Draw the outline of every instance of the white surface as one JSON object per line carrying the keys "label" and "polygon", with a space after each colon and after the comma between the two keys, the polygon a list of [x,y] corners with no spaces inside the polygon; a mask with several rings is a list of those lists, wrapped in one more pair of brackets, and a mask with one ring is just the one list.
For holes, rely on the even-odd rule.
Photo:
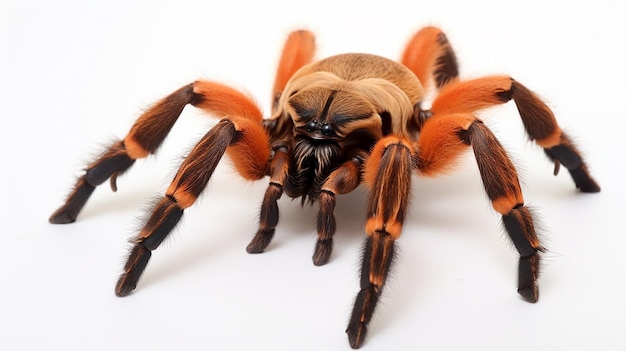
{"label": "white surface", "polygon": [[312,266],[315,208],[300,209],[297,201],[281,200],[281,219],[274,241],[264,255],[248,255],[244,249],[256,229],[256,217],[266,182],[249,184],[239,180],[226,164],[220,167],[202,201],[186,212],[183,225],[155,253],[134,295],[120,300],[112,292],[143,207],[166,187],[179,159],[213,121],[188,108],[157,156],[138,163],[118,183],[119,193],[112,193],[106,184],[98,189],[74,225],[50,225],[46,219],[60,204],[84,164],[111,138],[122,137],[144,106],[198,77],[216,79],[250,91],[267,111],[274,70],[283,39],[289,30],[302,26],[318,32],[319,57],[347,51],[365,51],[396,58],[411,33],[427,23],[442,26],[455,47],[463,76],[507,72],[541,94],[553,107],[563,127],[576,136],[603,191],[592,195],[577,193],[566,171],[553,178],[552,167],[538,148],[526,142],[514,107],[508,105],[485,114],[488,123],[507,146],[523,174],[526,200],[542,219],[543,237],[551,251],[545,255],[539,303],[525,304],[516,294],[516,256],[482,190],[476,167],[469,155],[455,174],[434,180],[415,179],[412,206],[399,246],[401,252],[363,349],[488,350],[624,349],[625,283],[623,201],[625,194],[623,177],[624,127],[624,20],[617,1],[571,2],[385,1],[370,5],[331,1],[285,2],[205,1],[108,1],[94,4],[84,1],[6,1],[0,4],[0,107],[4,124],[0,147],[3,162],[0,249],[0,350],[349,350],[344,331],[358,285],[358,259],[362,236],[365,195],[360,191],[339,199],[337,244],[330,263],[322,268]]}

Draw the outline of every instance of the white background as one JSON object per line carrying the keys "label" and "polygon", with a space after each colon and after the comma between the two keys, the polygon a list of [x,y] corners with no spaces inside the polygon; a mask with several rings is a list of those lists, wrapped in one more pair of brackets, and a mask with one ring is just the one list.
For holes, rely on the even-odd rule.
{"label": "white background", "polygon": [[344,331],[358,285],[358,268],[366,196],[363,190],[339,198],[337,212],[339,229],[331,262],[322,268],[312,266],[316,207],[301,209],[297,200],[281,199],[281,219],[274,241],[263,255],[249,255],[244,250],[256,229],[258,210],[267,181],[250,184],[240,180],[226,163],[220,166],[201,201],[186,212],[183,223],[155,253],[134,294],[121,300],[112,293],[128,249],[127,239],[134,234],[147,203],[163,192],[184,153],[216,121],[188,108],[157,155],[137,164],[118,181],[119,191],[113,194],[106,184],[98,188],[74,225],[50,225],[46,219],[61,203],[84,165],[111,139],[123,137],[137,115],[152,102],[199,77],[226,82],[251,93],[268,112],[270,90],[280,48],[289,30],[305,26],[318,34],[318,57],[357,50],[397,58],[410,34],[425,24],[442,26],[456,49],[463,77],[506,72],[542,95],[554,110],[562,126],[577,139],[602,190],[600,194],[578,194],[566,171],[553,178],[551,165],[538,147],[527,142],[513,103],[482,114],[510,152],[522,175],[526,200],[541,219],[543,240],[550,251],[545,255],[539,303],[527,304],[516,293],[517,257],[485,195],[470,152],[454,174],[436,179],[414,178],[412,205],[399,246],[401,251],[363,350],[420,350],[543,350],[570,349],[623,350],[625,346],[625,253],[623,160],[625,107],[624,102],[624,18],[617,1],[570,2],[556,1],[379,1],[374,3],[331,1],[105,1],[3,1],[0,5],[0,89],[2,185],[0,250],[0,350],[349,350]]}

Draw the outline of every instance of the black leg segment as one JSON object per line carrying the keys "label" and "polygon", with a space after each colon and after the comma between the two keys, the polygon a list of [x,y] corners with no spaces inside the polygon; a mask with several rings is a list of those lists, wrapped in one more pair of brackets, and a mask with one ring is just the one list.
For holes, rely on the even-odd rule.
{"label": "black leg segment", "polygon": [[135,160],[129,157],[122,141],[118,141],[110,147],[94,162],[87,167],[84,175],[77,180],[74,188],[66,200],[65,204],[55,211],[49,219],[49,222],[55,224],[65,224],[74,222],[96,187],[103,183],[110,178],[113,191],[117,191],[116,180],[117,176],[123,173],[127,170],[134,164]]}

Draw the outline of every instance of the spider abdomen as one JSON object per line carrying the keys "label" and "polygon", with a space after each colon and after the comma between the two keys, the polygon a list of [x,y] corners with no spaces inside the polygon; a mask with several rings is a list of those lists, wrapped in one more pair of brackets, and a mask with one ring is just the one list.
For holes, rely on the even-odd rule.
{"label": "spider abdomen", "polygon": [[304,67],[294,75],[292,79],[297,79],[302,76],[321,71],[331,73],[347,81],[357,81],[365,79],[377,78],[386,80],[394,84],[404,91],[412,102],[417,103],[422,97],[424,92],[421,84],[416,75],[405,66],[397,62],[384,57],[371,54],[355,53],[349,53],[332,56]]}

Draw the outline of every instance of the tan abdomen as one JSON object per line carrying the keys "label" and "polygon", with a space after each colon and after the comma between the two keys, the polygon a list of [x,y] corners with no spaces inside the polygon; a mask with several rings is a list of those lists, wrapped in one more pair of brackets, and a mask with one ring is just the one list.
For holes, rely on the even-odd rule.
{"label": "tan abdomen", "polygon": [[399,63],[383,57],[369,54],[342,54],[327,58],[305,66],[293,75],[292,80],[297,78],[314,72],[323,71],[332,73],[345,80],[352,81],[373,78],[379,78],[384,79],[396,85],[406,93],[410,101],[414,104],[420,101],[423,95],[423,88],[416,75],[406,67]]}

